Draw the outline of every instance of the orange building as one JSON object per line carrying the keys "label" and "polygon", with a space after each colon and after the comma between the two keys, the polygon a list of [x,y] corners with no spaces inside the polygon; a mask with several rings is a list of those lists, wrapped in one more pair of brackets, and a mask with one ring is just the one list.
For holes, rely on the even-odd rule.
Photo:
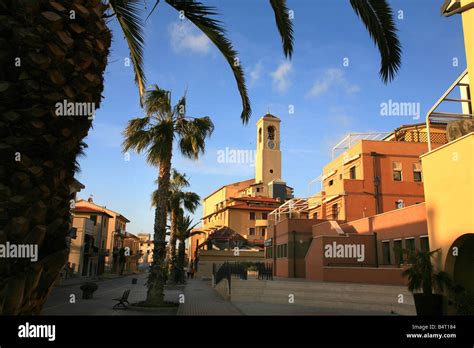
{"label": "orange building", "polygon": [[[273,267],[274,275],[284,277],[301,277],[315,280],[364,282],[387,284],[404,284],[400,268],[404,261],[399,249],[429,249],[428,234],[424,201],[423,176],[420,156],[428,151],[428,135],[425,124],[403,125],[389,133],[378,133],[350,134],[333,148],[333,160],[324,167],[320,178],[322,191],[312,197],[289,200],[270,213],[269,237],[266,242],[265,258]],[[338,245],[359,246],[365,250],[363,260],[349,257],[333,258],[325,256],[324,248]],[[432,123],[431,128],[431,147],[439,147],[447,142],[445,123]],[[334,156],[337,150],[344,150],[340,155]]]}
{"label": "orange building", "polygon": [[[265,262],[273,266],[274,275],[279,277],[304,278],[317,281],[368,283],[402,285],[407,281],[401,276],[405,261],[400,249],[421,250],[429,250],[427,221],[425,204],[423,203],[348,222],[327,220],[284,217],[269,229],[271,237],[267,240],[265,256]],[[341,249],[341,255],[326,252],[335,245]],[[348,250],[354,254],[345,254]]]}
{"label": "orange building", "polygon": [[[421,124],[403,126],[390,133],[380,140],[368,140],[373,134],[356,134],[356,142],[352,139],[353,133],[340,142],[334,149],[341,148],[345,141],[349,143],[343,152],[323,168],[323,172],[320,178],[322,186],[322,191],[310,198],[308,212],[311,218],[341,220],[349,221],[390,211],[395,209],[420,203],[424,201],[423,178],[420,156],[428,151],[426,125]],[[432,146],[436,147],[446,143],[446,124],[432,124],[432,132],[437,135],[432,137]]]}

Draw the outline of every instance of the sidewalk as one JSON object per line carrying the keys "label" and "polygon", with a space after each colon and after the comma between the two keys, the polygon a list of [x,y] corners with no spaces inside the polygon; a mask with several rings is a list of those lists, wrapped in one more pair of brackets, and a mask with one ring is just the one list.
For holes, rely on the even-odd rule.
{"label": "sidewalk", "polygon": [[177,314],[185,316],[190,315],[243,315],[232,303],[222,299],[212,287],[209,281],[205,281],[198,279],[191,279],[187,281],[184,291],[184,301],[186,302],[180,304]]}
{"label": "sidewalk", "polygon": [[[71,284],[68,286],[57,286],[52,290],[51,294],[43,308],[42,315],[109,315],[120,316],[137,315],[141,316],[158,315],[175,315],[169,310],[145,311],[141,310],[137,310],[129,306],[127,310],[119,309],[114,311],[112,308],[117,302],[112,300],[115,298],[120,298],[125,290],[131,290],[129,300],[130,303],[141,301],[146,298],[147,288],[145,284],[148,273],[138,275],[131,276],[123,276],[98,282],[99,288],[94,294],[93,299],[85,300],[81,299],[82,293],[78,285]],[[176,289],[165,289],[165,300],[177,303],[180,291]],[[134,277],[138,279],[137,284],[131,284],[131,279]],[[75,302],[71,303],[70,299],[73,294],[75,297]]]}

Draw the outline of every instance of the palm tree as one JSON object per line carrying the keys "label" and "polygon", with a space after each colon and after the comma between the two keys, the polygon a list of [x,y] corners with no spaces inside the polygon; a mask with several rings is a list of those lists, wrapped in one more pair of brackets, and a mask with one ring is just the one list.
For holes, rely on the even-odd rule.
{"label": "palm tree", "polygon": [[[33,265],[27,260],[2,260],[0,267],[0,314],[39,314],[52,286],[66,263],[69,251],[66,241],[70,231],[70,202],[74,197],[74,176],[78,169],[77,159],[87,145],[83,142],[92,124],[92,119],[56,115],[57,103],[67,101],[78,104],[88,103],[99,109],[104,83],[103,77],[112,40],[108,20],[117,20],[129,49],[141,103],[144,97],[146,81],[143,62],[144,38],[144,13],[141,0],[39,1],[1,0],[0,5],[1,20],[0,91],[0,153],[3,160],[0,164],[0,228],[2,239],[14,242],[22,241],[38,245],[40,259]],[[228,39],[221,22],[215,19],[216,9],[194,0],[164,0],[167,4],[181,13],[208,37],[222,54],[231,67],[242,101],[241,119],[246,123],[252,114],[241,65],[236,63],[237,53]],[[392,23],[390,9],[384,0],[352,0],[351,3],[363,20],[381,52],[383,76],[391,77],[399,66],[398,43]],[[269,0],[274,13],[286,57],[290,58],[293,51],[292,25],[285,0]],[[150,14],[157,7],[157,0]]]}
{"label": "palm tree", "polygon": [[[170,229],[169,246],[167,256],[168,261],[169,279],[171,282],[175,282],[176,276],[176,247],[177,219],[180,214],[182,214],[182,207],[193,214],[200,202],[200,197],[196,193],[183,191],[183,188],[188,187],[190,184],[185,174],[181,174],[174,168],[171,175],[168,205],[168,211],[170,215]],[[156,206],[159,198],[158,194],[158,190],[155,190],[152,195],[152,205]]]}
{"label": "palm tree", "polygon": [[170,178],[173,143],[176,139],[180,151],[184,156],[195,159],[205,150],[205,139],[213,132],[213,123],[209,117],[192,118],[186,115],[186,96],[181,97],[176,105],[172,108],[171,93],[161,89],[155,85],[153,89],[147,91],[145,98],[145,105],[146,117],[130,120],[124,132],[123,152],[134,150],[138,153],[146,153],[147,162],[151,165],[159,168],[158,187],[156,194],[156,202],[154,232],[154,244],[153,259],[148,280],[148,289],[146,301],[148,305],[159,305],[163,303],[163,288],[164,282],[163,275],[166,250],[166,228],[168,204],[170,191]]}
{"label": "palm tree", "polygon": [[180,214],[177,220],[177,238],[179,241],[178,252],[177,267],[176,265],[177,273],[176,278],[178,283],[184,283],[185,281],[184,273],[185,257],[185,241],[195,235],[202,234],[205,232],[197,231],[192,231],[199,223],[193,224],[192,218],[189,216],[184,216],[184,214]]}

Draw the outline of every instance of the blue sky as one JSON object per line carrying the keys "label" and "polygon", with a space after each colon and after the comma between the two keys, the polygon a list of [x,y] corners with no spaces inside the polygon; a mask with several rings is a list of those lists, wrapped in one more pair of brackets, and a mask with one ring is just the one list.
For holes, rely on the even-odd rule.
{"label": "blue sky", "polygon": [[[331,159],[331,148],[348,132],[389,131],[403,124],[422,122],[427,111],[466,66],[460,17],[442,18],[439,13],[442,0],[397,0],[389,1],[397,15],[397,24],[403,49],[402,68],[392,83],[384,86],[379,77],[379,53],[347,1],[288,0],[288,5],[294,12],[295,46],[292,60],[285,60],[269,2],[262,0],[215,1],[204,1],[210,5],[216,5],[245,70],[253,112],[250,122],[245,126],[240,122],[241,104],[233,76],[223,57],[202,34],[189,23],[178,18],[178,13],[164,3],[160,4],[147,22],[146,33],[145,67],[148,84],[159,84],[161,88],[171,90],[175,101],[187,90],[188,115],[193,116],[211,116],[216,129],[207,143],[206,153],[197,161],[188,160],[175,153],[172,165],[190,177],[191,189],[203,197],[225,184],[254,177],[254,167],[250,164],[218,163],[218,151],[226,148],[248,150],[255,149],[255,122],[268,111],[281,118],[282,158],[283,179],[295,189],[295,196],[308,196],[308,182],[320,174],[323,166]],[[76,176],[86,187],[78,196],[85,199],[92,193],[95,202],[121,213],[132,221],[126,228],[130,233],[153,232],[153,210],[149,205],[158,169],[147,166],[143,156],[132,153],[128,162],[121,151],[122,132],[128,120],[142,115],[132,69],[124,64],[129,51],[115,22],[110,22],[114,37],[105,78],[104,97],[86,141],[89,146],[84,157],[80,158],[81,172]],[[420,103],[421,119],[405,116],[381,116],[380,104],[388,101]],[[201,216],[200,208],[195,214],[196,222]],[[290,104],[294,107],[294,114],[289,114]]]}

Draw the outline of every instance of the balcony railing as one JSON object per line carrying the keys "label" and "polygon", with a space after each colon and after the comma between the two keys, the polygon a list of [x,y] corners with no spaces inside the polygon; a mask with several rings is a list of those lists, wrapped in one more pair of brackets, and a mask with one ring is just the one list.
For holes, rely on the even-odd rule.
{"label": "balcony railing", "polygon": [[256,219],[255,222],[255,226],[258,227],[266,227],[268,223],[268,220],[266,219]]}
{"label": "balcony railing", "polygon": [[447,144],[447,137],[445,132],[431,132],[431,134],[425,131],[411,130],[401,130],[396,132],[395,133],[395,141],[405,142],[409,142],[428,143],[430,137],[431,135],[431,143],[440,144]]}

